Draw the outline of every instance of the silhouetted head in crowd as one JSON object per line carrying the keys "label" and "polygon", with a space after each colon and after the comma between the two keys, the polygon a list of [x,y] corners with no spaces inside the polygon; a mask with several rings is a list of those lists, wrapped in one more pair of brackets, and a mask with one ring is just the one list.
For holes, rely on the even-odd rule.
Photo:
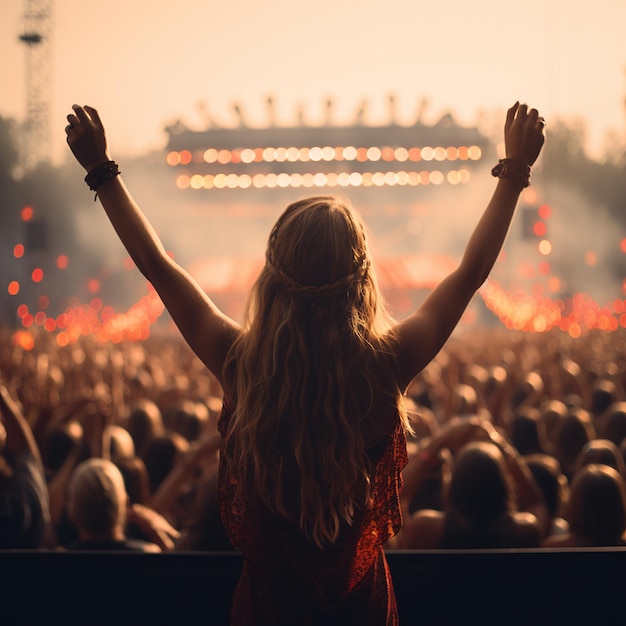
{"label": "silhouetted head in crowd", "polygon": [[620,401],[610,405],[603,416],[601,434],[603,438],[608,439],[619,446],[626,437],[626,402]]}
{"label": "silhouetted head in crowd", "polygon": [[525,455],[543,453],[547,452],[549,447],[544,423],[540,420],[538,411],[534,409],[529,408],[522,410],[514,415],[509,428],[511,441],[520,454]]}
{"label": "silhouetted head in crowd", "polygon": [[598,418],[603,415],[608,408],[618,399],[617,389],[615,383],[609,380],[600,378],[594,381],[592,386],[591,411],[595,418]]}
{"label": "silhouetted head in crowd", "polygon": [[126,428],[132,437],[137,455],[143,457],[147,446],[152,439],[163,435],[164,431],[164,427],[161,412],[155,402],[144,398],[137,401],[131,409],[126,422]]}
{"label": "silhouetted head in crowd", "polygon": [[48,474],[53,475],[59,470],[70,453],[74,450],[76,446],[81,445],[83,438],[83,426],[77,421],[72,420],[61,425],[51,431],[42,445],[42,454],[44,465]]}
{"label": "silhouetted head in crowd", "polygon": [[81,540],[96,541],[123,540],[127,508],[127,495],[121,473],[112,462],[102,459],[92,458],[78,465],[71,478],[68,488],[68,510],[70,517],[76,526]]}
{"label": "silhouetted head in crowd", "polygon": [[189,444],[186,439],[177,433],[168,432],[161,436],[153,438],[148,444],[143,458],[149,477],[151,491],[153,494],[173,468],[180,455],[188,450]]}
{"label": "silhouetted head in crowd", "polygon": [[587,465],[594,464],[600,464],[609,466],[618,471],[623,478],[625,475],[625,466],[623,457],[618,447],[612,441],[605,439],[596,439],[586,443],[580,453],[577,464],[577,470]]}
{"label": "silhouetted head in crowd", "polygon": [[557,400],[550,400],[541,406],[539,410],[540,418],[544,425],[547,438],[552,445],[556,444],[557,438],[569,410],[563,401]]}
{"label": "silhouetted head in crowd", "polygon": [[552,521],[561,514],[562,507],[569,497],[569,490],[567,478],[562,473],[559,463],[554,457],[546,454],[532,454],[525,458],[528,467],[535,479],[544,496],[548,513]]}
{"label": "silhouetted head in crowd", "polygon": [[111,461],[117,464],[118,460],[122,459],[133,458],[135,455],[135,449],[134,442],[130,434],[126,429],[116,425],[112,425],[106,427],[106,434],[109,439]]}
{"label": "silhouetted head in crowd", "polygon": [[165,412],[163,417],[165,426],[168,430],[179,433],[188,441],[196,441],[201,435],[209,420],[209,410],[207,406],[200,402],[189,400],[180,400],[171,405]]}
{"label": "silhouetted head in crowd", "polygon": [[623,480],[616,470],[604,465],[592,464],[584,467],[576,474],[571,486],[571,493],[568,516],[571,530],[586,546],[613,546],[622,545],[626,528],[626,493]]}
{"label": "silhouetted head in crowd", "polygon": [[556,456],[560,463],[564,474],[571,479],[576,468],[576,464],[578,456],[585,445],[590,441],[596,438],[596,434],[590,413],[580,408],[576,408],[570,410],[563,422],[560,431],[557,436],[556,447]]}
{"label": "silhouetted head in crowd", "polygon": [[527,374],[519,384],[515,388],[511,399],[511,403],[514,409],[524,406],[537,406],[544,391],[544,384],[539,372],[532,371]]}
{"label": "silhouetted head in crowd", "polygon": [[123,477],[126,490],[131,504],[141,504],[148,505],[151,493],[149,476],[144,462],[141,457],[121,457],[116,460],[115,463]]}
{"label": "silhouetted head in crowd", "polygon": [[495,444],[488,442],[473,442],[461,449],[454,459],[454,466],[447,499],[446,511],[458,513],[473,526],[483,526],[516,509],[513,487],[504,458],[500,450]]}
{"label": "silhouetted head in crowd", "polygon": [[451,413],[455,416],[461,416],[476,415],[478,411],[478,400],[475,388],[468,384],[459,384],[454,387],[453,393]]}

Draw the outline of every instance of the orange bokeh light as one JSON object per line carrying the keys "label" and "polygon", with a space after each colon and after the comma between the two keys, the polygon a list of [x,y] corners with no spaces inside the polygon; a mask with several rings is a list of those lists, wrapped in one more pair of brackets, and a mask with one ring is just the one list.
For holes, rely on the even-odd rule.
{"label": "orange bokeh light", "polygon": [[20,286],[18,281],[11,281],[8,286],[8,293],[13,296],[18,294],[20,290]]}
{"label": "orange bokeh light", "polygon": [[33,336],[29,332],[20,330],[15,332],[13,336],[13,340],[14,344],[18,346],[27,351],[33,350],[35,344]]}
{"label": "orange bokeh light", "polygon": [[21,219],[26,222],[30,221],[33,217],[34,213],[33,209],[29,206],[27,206],[22,209],[21,214]]}
{"label": "orange bokeh light", "polygon": [[549,218],[551,215],[551,209],[549,205],[543,204],[538,209],[538,213],[541,218],[545,220]]}
{"label": "orange bokeh light", "polygon": [[13,254],[15,258],[22,258],[24,254],[25,250],[24,245],[20,243],[15,245],[13,250]]}
{"label": "orange bokeh light", "polygon": [[33,282],[38,283],[42,281],[43,279],[43,270],[40,268],[35,268],[32,272],[31,277],[33,281]]}
{"label": "orange bokeh light", "polygon": [[56,322],[54,318],[53,318],[47,317],[49,318],[46,318],[43,325],[45,330],[49,332],[53,332],[56,328]]}
{"label": "orange bokeh light", "polygon": [[67,256],[65,255],[59,255],[56,260],[56,264],[58,269],[62,269],[62,270],[67,268],[69,264],[69,260]]}
{"label": "orange bokeh light", "polygon": [[597,256],[594,251],[589,251],[585,253],[584,257],[584,261],[586,265],[591,267],[596,265],[597,263]]}

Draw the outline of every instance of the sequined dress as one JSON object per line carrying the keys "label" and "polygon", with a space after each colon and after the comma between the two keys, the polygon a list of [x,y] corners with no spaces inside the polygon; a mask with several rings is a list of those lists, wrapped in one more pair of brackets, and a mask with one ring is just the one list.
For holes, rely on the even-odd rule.
{"label": "sequined dress", "polygon": [[[233,544],[243,555],[242,573],[233,597],[230,626],[303,626],[314,625],[335,626],[389,626],[398,624],[397,610],[391,577],[382,546],[386,540],[397,533],[402,523],[399,499],[402,469],[407,461],[405,433],[398,417],[393,431],[367,450],[373,470],[371,478],[371,506],[360,511],[351,526],[345,525],[335,545],[322,550],[306,539],[296,526],[272,514],[237,487],[237,478],[228,473],[222,455],[219,478],[219,497],[222,520]],[[224,437],[231,412],[224,408],[219,423],[220,432]]]}

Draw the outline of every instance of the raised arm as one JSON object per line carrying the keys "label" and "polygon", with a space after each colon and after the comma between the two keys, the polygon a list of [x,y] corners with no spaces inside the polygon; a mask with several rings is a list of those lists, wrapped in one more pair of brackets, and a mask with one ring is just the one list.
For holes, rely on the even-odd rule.
{"label": "raised arm", "polygon": [[95,189],[105,211],[123,244],[143,275],[152,283],[185,339],[198,356],[221,382],[223,362],[234,338],[239,331],[238,325],[219,310],[190,275],[169,257],[156,233],[126,188],[117,170],[117,166],[109,157],[104,128],[97,111],[93,107],[73,105],[73,114],[68,114],[67,141],[75,157],[88,173],[87,180],[91,188]]}
{"label": "raised arm", "polygon": [[509,228],[520,193],[527,183],[531,166],[537,158],[544,141],[544,122],[535,109],[528,110],[527,105],[517,103],[508,110],[505,125],[506,159],[500,163],[499,179],[492,197],[470,238],[460,265],[435,288],[415,313],[398,325],[399,347],[400,384],[405,387],[413,378],[439,351],[447,340],[474,294],[486,279],[498,256]]}
{"label": "raised arm", "polygon": [[4,383],[0,381],[0,418],[6,430],[6,441],[5,450],[15,458],[24,453],[29,453],[35,461],[43,476],[44,468],[39,448],[32,431],[20,407],[10,394]]}

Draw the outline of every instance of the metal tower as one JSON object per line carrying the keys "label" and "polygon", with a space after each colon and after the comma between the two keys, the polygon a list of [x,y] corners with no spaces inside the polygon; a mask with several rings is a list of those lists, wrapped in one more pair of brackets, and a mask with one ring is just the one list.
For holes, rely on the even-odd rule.
{"label": "metal tower", "polygon": [[50,150],[50,122],[49,115],[50,93],[52,82],[52,29],[51,24],[52,0],[25,0],[25,8],[21,33],[18,38],[26,47],[26,117],[24,125],[21,160],[22,167],[26,170],[31,169],[40,162],[49,160]]}

